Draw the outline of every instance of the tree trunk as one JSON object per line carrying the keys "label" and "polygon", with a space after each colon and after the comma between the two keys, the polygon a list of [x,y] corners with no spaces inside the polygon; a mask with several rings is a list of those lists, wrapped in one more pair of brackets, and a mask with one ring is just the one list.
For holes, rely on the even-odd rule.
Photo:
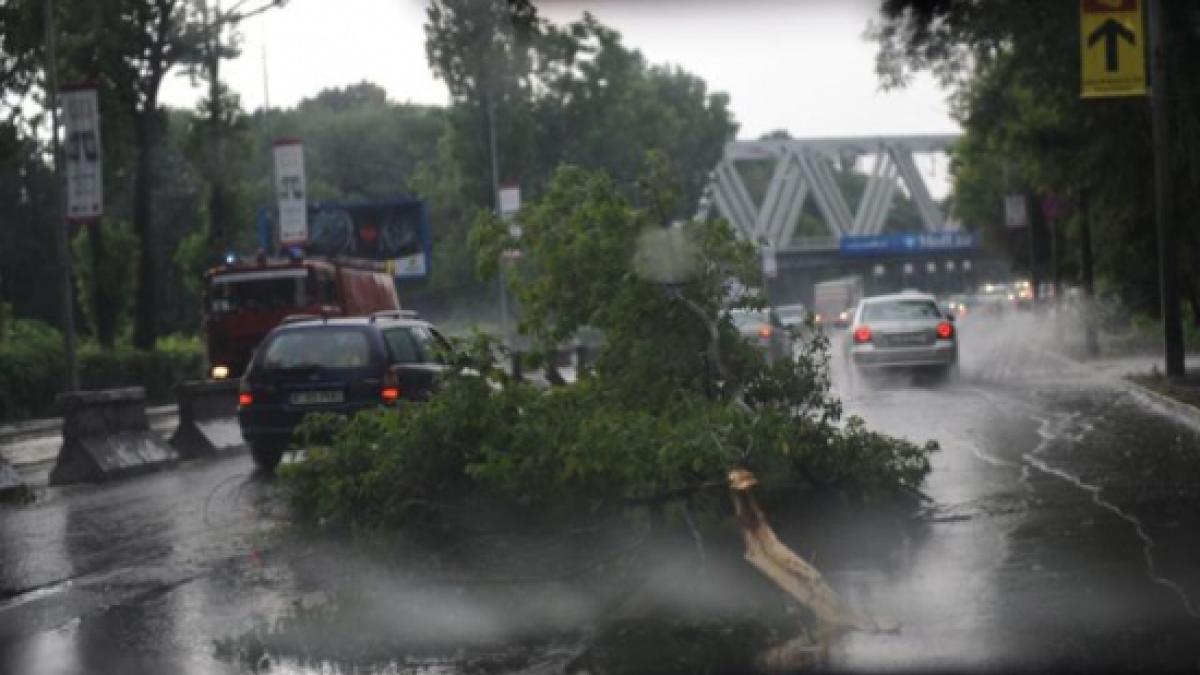
{"label": "tree trunk", "polygon": [[152,99],[147,102],[142,110],[135,113],[135,136],[137,151],[137,159],[134,192],[133,224],[141,253],[138,257],[133,342],[135,348],[148,351],[154,349],[157,336],[157,290],[155,273],[151,216],[153,171],[153,154],[157,108],[156,101]]}
{"label": "tree trunk", "polygon": [[1196,327],[1200,327],[1200,296],[1197,292],[1197,287],[1190,275],[1181,275],[1181,289],[1192,311],[1192,325]]}
{"label": "tree trunk", "polygon": [[97,341],[104,350],[112,350],[115,345],[116,322],[118,317],[118,308],[121,304],[112,295],[105,272],[109,265],[122,263],[112,260],[111,252],[106,250],[102,226],[98,221],[86,225],[92,271],[92,314],[94,318]]}

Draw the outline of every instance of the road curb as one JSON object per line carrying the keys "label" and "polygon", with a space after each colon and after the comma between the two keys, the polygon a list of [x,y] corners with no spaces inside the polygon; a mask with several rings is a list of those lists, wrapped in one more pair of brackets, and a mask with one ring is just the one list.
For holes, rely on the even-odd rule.
{"label": "road curb", "polygon": [[1200,434],[1200,408],[1184,403],[1122,376],[1117,378],[1122,387],[1134,397],[1141,405],[1171,417]]}
{"label": "road curb", "polygon": [[[1124,374],[1109,374],[1105,373],[1098,376],[1130,394],[1133,399],[1145,408],[1172,418],[1200,435],[1200,408],[1177,400],[1134,381]],[[1045,354],[1075,366],[1087,368],[1089,364],[1044,347],[1036,347]]]}

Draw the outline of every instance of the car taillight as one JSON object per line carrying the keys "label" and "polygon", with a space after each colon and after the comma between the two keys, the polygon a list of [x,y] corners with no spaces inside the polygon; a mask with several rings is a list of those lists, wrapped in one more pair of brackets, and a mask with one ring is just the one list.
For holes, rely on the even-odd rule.
{"label": "car taillight", "polygon": [[952,324],[948,322],[940,322],[936,328],[936,332],[939,339],[949,339],[953,337],[954,333],[954,328]]}
{"label": "car taillight", "polygon": [[394,372],[387,372],[384,377],[380,392],[381,399],[386,404],[392,404],[399,400],[401,394],[401,390],[397,376]]}
{"label": "car taillight", "polygon": [[238,403],[239,407],[247,407],[253,404],[253,395],[248,392],[240,392],[238,398]]}
{"label": "car taillight", "polygon": [[867,326],[860,326],[854,331],[853,338],[856,343],[866,343],[871,341],[872,335],[870,328]]}
{"label": "car taillight", "polygon": [[760,327],[758,335],[762,338],[770,338],[772,334],[772,328],[768,325],[764,325]]}

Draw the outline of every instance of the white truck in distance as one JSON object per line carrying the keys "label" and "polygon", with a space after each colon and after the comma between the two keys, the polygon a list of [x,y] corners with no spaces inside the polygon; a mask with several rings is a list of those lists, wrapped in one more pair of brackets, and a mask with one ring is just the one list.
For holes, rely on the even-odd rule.
{"label": "white truck in distance", "polygon": [[814,300],[813,304],[814,320],[817,324],[844,327],[848,325],[854,309],[863,296],[863,281],[860,275],[852,275],[817,283],[814,287]]}

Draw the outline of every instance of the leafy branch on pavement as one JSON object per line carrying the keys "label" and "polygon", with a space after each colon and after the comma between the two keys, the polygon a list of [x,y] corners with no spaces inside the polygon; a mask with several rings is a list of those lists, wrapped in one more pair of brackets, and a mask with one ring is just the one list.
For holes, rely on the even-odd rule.
{"label": "leafy branch on pavement", "polygon": [[[660,495],[673,495],[711,510],[722,501],[697,487],[721,481],[730,467],[748,468],[769,483],[835,490],[858,496],[916,489],[927,473],[935,442],[919,446],[868,431],[856,417],[841,426],[841,404],[830,396],[825,340],[809,342],[794,359],[768,364],[742,340],[724,311],[731,279],[750,287],[752,261],[722,221],[686,224],[704,263],[695,280],[674,290],[703,311],[701,316],[659,285],[641,278],[632,268],[639,231],[662,226],[652,213],[633,205],[605,173],[564,166],[552,180],[543,198],[521,211],[522,238],[511,242],[506,224],[487,218],[478,221],[471,240],[486,271],[500,248],[519,244],[523,261],[505,277],[523,309],[522,328],[545,349],[589,326],[605,337],[593,375],[568,386],[547,389],[510,378],[496,368],[489,339],[478,339],[470,359],[477,367],[449,374],[441,391],[426,404],[364,414],[346,422],[311,421],[307,430],[332,440],[308,444],[305,458],[284,468],[296,502],[311,518],[348,527],[388,528],[437,517],[438,507],[480,496],[514,506],[564,514],[658,503]],[[726,375],[709,360],[707,322],[717,326]],[[734,303],[761,304],[762,299],[752,292],[734,298]]]}

